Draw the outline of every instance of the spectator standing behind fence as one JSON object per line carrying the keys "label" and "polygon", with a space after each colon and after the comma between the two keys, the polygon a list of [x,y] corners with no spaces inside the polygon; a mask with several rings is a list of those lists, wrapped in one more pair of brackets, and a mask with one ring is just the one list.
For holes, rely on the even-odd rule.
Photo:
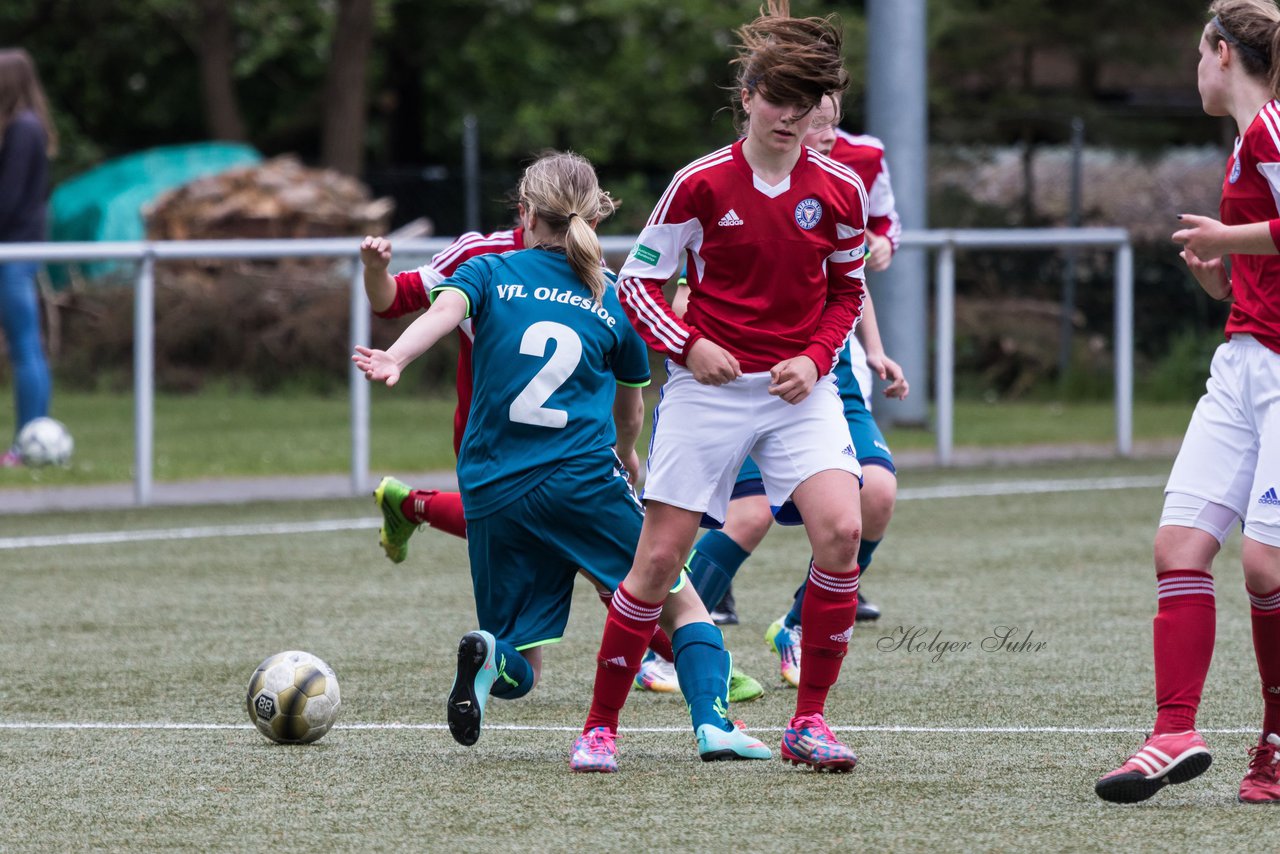
{"label": "spectator standing behind fence", "polygon": [[[34,63],[28,53],[21,49],[0,49],[0,242],[32,242],[45,240],[48,160],[56,151],[57,139]],[[0,262],[0,322],[6,339],[15,390],[15,411],[14,436],[29,421],[48,414],[52,382],[41,339],[36,281],[37,262]],[[0,468],[20,465],[18,455],[10,449],[0,457]]]}

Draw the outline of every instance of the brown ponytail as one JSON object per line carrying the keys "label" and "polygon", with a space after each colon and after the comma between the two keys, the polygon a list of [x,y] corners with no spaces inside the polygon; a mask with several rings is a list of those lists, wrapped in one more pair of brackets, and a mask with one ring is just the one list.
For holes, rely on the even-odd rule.
{"label": "brown ponytail", "polygon": [[1210,46],[1215,49],[1225,40],[1234,50],[1244,71],[1253,77],[1266,80],[1273,97],[1280,97],[1280,9],[1273,0],[1215,0],[1209,6],[1210,22],[1206,27],[1205,36]]}

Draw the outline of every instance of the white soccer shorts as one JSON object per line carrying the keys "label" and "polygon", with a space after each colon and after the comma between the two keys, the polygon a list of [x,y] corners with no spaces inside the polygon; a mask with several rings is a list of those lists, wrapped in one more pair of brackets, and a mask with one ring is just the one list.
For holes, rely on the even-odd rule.
{"label": "white soccer shorts", "polygon": [[1244,522],[1244,535],[1267,545],[1280,547],[1280,355],[1256,341],[1252,336],[1238,334],[1215,350],[1205,396],[1198,401],[1165,490],[1166,500],[1160,523],[1203,529],[1222,540],[1225,533],[1221,522],[1201,522],[1189,498],[1226,507]]}
{"label": "white soccer shorts", "polygon": [[749,454],[759,466],[770,505],[781,506],[799,484],[820,471],[844,470],[859,478],[861,473],[833,376],[828,374],[820,378],[807,398],[794,406],[769,393],[770,377],[767,372],[746,374],[723,386],[700,385],[686,368],[669,363],[669,376],[655,412],[643,498],[706,514],[723,523],[738,469]]}

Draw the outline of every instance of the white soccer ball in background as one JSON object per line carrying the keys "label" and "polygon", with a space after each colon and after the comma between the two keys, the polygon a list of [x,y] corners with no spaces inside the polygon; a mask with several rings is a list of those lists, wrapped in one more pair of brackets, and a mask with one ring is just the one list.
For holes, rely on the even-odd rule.
{"label": "white soccer ball in background", "polygon": [[15,447],[20,459],[24,465],[33,467],[68,464],[74,449],[74,440],[64,424],[54,418],[40,417],[29,421],[20,431],[15,442]]}
{"label": "white soccer ball in background", "polygon": [[247,695],[247,709],[250,718],[264,736],[278,743],[293,744],[314,742],[328,732],[337,717],[341,702],[338,681],[332,668],[319,658],[307,652],[292,650],[279,653],[264,660],[251,677]]}

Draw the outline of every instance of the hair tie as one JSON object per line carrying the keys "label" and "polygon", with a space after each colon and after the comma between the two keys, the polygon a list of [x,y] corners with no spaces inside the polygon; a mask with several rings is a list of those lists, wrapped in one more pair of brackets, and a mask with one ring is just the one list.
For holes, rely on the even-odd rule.
{"label": "hair tie", "polygon": [[1215,15],[1210,23],[1217,31],[1223,39],[1264,67],[1269,67],[1271,63],[1268,57],[1257,49],[1244,43],[1227,31],[1219,17]]}
{"label": "hair tie", "polygon": [[572,212],[568,215],[567,219],[571,220],[572,218],[576,217],[580,217],[582,216],[578,213],[576,212]]}

